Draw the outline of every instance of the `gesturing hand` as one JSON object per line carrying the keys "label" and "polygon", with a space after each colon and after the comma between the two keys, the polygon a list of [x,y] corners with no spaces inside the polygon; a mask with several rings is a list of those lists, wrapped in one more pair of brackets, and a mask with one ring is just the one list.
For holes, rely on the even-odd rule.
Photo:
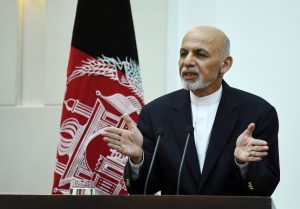
{"label": "gesturing hand", "polygon": [[101,135],[105,137],[103,139],[106,143],[107,141],[108,146],[131,158],[131,161],[136,164],[140,163],[142,160],[142,151],[143,137],[141,133],[136,126],[135,122],[130,118],[128,114],[124,113],[126,114],[123,114],[123,118],[128,128],[128,130],[114,127],[108,127],[104,128],[101,132]]}
{"label": "gesturing hand", "polygon": [[269,148],[267,142],[263,140],[252,138],[252,134],[255,129],[255,123],[250,123],[247,128],[238,138],[236,142],[236,147],[234,153],[235,158],[239,161],[242,162],[249,162],[258,161],[262,160],[263,157],[267,156],[268,152],[267,152]]}

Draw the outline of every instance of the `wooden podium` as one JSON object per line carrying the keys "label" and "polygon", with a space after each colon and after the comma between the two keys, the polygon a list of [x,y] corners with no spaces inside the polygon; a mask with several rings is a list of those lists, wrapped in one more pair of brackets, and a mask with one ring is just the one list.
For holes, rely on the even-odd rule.
{"label": "wooden podium", "polygon": [[272,201],[271,197],[260,197],[214,196],[188,196],[184,195],[174,196],[149,196],[151,195],[144,196],[140,195],[122,196],[92,196],[50,195],[0,195],[0,209],[276,209]]}

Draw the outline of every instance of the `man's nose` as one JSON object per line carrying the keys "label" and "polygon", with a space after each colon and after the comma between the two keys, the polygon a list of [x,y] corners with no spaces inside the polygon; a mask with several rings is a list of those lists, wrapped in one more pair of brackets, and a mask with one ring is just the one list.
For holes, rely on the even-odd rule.
{"label": "man's nose", "polygon": [[184,65],[187,66],[195,66],[196,63],[194,57],[192,53],[191,52],[189,53],[188,54],[185,58],[184,61]]}

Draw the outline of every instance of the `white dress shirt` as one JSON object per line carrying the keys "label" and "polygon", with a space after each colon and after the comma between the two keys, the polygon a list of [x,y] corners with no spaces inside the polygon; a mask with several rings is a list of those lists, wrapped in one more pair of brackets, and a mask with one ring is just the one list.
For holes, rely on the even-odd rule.
{"label": "white dress shirt", "polygon": [[195,144],[197,152],[200,165],[200,172],[202,172],[206,154],[210,138],[212,128],[215,118],[219,103],[220,103],[222,92],[222,85],[217,91],[212,94],[203,97],[199,97],[195,95],[190,91],[191,104],[194,133]]}

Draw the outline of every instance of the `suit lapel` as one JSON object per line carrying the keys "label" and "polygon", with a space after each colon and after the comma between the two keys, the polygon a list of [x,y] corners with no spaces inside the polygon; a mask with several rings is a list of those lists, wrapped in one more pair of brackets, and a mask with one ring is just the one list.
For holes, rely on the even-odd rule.
{"label": "suit lapel", "polygon": [[202,188],[218,158],[223,148],[226,144],[238,120],[238,117],[234,111],[237,106],[236,101],[231,93],[231,89],[223,80],[223,89],[222,96],[216,115],[215,120],[213,125],[210,139],[207,151],[199,188],[200,192]]}
{"label": "suit lapel", "polygon": [[[189,125],[193,125],[192,121],[192,117],[190,99],[189,91],[183,90],[184,94],[180,99],[179,97],[180,101],[174,102],[173,109],[173,114],[171,117],[171,123],[174,131],[176,135],[176,140],[178,143],[180,147],[182,152],[180,153],[182,156],[187,136],[186,127]],[[192,175],[191,175],[198,184],[199,180],[200,174],[200,169],[198,157],[195,145],[194,139],[194,135],[191,135],[191,137],[189,140],[189,144],[187,149],[186,156],[184,163],[184,168],[186,166],[188,169],[183,169],[183,173],[189,170]]]}

